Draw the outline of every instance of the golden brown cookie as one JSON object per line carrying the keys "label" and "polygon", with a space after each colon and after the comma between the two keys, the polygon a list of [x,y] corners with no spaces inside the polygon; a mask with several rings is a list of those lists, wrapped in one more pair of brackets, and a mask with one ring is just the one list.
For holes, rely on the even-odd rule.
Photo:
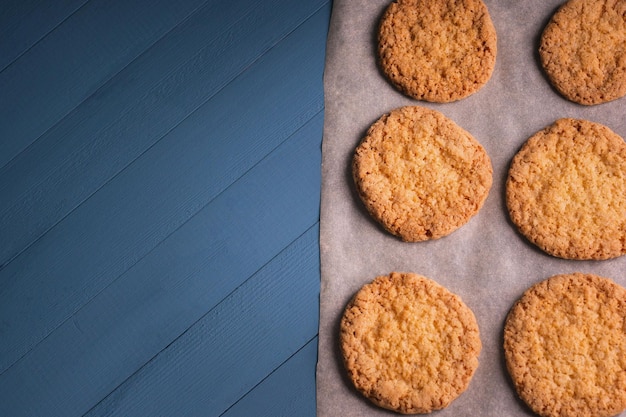
{"label": "golden brown cookie", "polygon": [[626,253],[626,145],[623,139],[605,126],[585,120],[559,119],[552,125],[538,132],[530,138],[512,160],[506,186],[506,200],[511,219],[523,235],[546,252],[554,256],[569,259],[591,259],[600,260],[616,257]]}
{"label": "golden brown cookie", "polygon": [[494,69],[497,49],[497,41],[496,32],[487,9],[482,0],[398,0],[391,3],[383,14],[378,31],[378,56],[381,70],[396,87],[405,94],[419,100],[435,102],[450,102],[464,98],[479,90],[489,79]]}
{"label": "golden brown cookie", "polygon": [[439,112],[422,107],[409,106],[396,109],[383,116],[371,126],[355,152],[353,160],[353,176],[359,194],[368,211],[388,231],[406,241],[414,242],[443,237],[463,225],[479,211],[487,196],[492,183],[492,169],[490,159],[482,146],[466,131]]}
{"label": "golden brown cookie", "polygon": [[362,287],[346,307],[340,326],[340,345],[348,375],[358,390],[378,406],[406,414],[425,413],[445,407],[466,390],[477,367],[481,344],[478,327],[473,313],[460,298],[432,280],[413,273],[392,273],[387,276],[378,276],[373,282]]}
{"label": "golden brown cookie", "polygon": [[626,0],[570,0],[557,10],[545,28],[541,38],[539,50],[542,65],[553,86],[565,97],[571,101],[586,105],[597,104],[613,100],[626,95]]}
{"label": "golden brown cookie", "polygon": [[518,394],[537,414],[546,417],[603,417],[614,416],[626,408],[626,289],[608,279],[589,274],[574,273],[554,276],[529,288],[511,309],[505,323],[504,334],[504,349],[506,365]]}

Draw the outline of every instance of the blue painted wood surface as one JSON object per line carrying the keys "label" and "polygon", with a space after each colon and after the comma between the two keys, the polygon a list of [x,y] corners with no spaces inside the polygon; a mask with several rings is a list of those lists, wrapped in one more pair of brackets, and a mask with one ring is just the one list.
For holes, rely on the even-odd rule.
{"label": "blue painted wood surface", "polygon": [[10,0],[0,4],[0,310],[0,416],[176,416],[315,415],[315,371],[319,301],[319,263],[318,236],[325,44],[332,4],[326,0],[144,1],[69,0],[56,2]]}

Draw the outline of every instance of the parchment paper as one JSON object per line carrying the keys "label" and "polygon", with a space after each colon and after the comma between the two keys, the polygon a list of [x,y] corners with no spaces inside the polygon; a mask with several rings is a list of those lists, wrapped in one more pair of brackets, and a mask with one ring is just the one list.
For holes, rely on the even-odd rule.
{"label": "parchment paper", "polygon": [[[436,412],[437,416],[524,416],[533,414],[517,397],[504,366],[502,343],[502,330],[505,317],[513,303],[531,285],[558,273],[585,272],[608,277],[626,287],[626,256],[607,261],[576,261],[554,258],[540,251],[517,232],[509,219],[504,200],[504,185],[510,161],[528,137],[562,117],[582,118],[604,124],[626,138],[625,98],[591,107],[568,102],[551,87],[540,66],[537,49],[541,31],[562,0],[485,0],[498,34],[498,50],[495,70],[489,82],[475,94],[454,103],[432,104],[407,98],[393,88],[378,70],[375,55],[376,26],[389,0],[334,0],[328,41],[325,75],[325,118],[322,157],[321,224],[320,229],[321,277],[319,346],[317,372],[317,408],[319,416],[373,416],[394,414],[374,406],[354,389],[345,375],[338,347],[338,324],[346,303],[361,286],[379,275],[395,271],[416,272],[435,280],[460,296],[476,315],[483,345],[479,367],[467,390],[446,409]],[[370,218],[356,195],[350,172],[353,151],[369,126],[384,113],[403,105],[421,105],[440,111],[468,131],[483,145],[490,156],[494,172],[493,186],[482,210],[464,226],[441,240],[406,244],[386,232]]]}

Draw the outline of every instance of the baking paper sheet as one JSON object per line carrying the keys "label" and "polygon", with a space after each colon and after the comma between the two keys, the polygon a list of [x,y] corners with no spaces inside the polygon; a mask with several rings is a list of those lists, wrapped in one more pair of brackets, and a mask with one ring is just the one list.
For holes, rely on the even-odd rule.
{"label": "baking paper sheet", "polygon": [[[621,136],[626,137],[625,98],[591,107],[568,102],[552,88],[542,72],[537,51],[541,31],[562,0],[485,0],[499,37],[495,70],[489,82],[475,94],[454,103],[432,104],[407,98],[393,88],[378,70],[375,55],[376,26],[389,0],[334,0],[324,78],[325,98],[320,236],[321,270],[320,320],[317,377],[317,416],[373,416],[394,414],[374,406],[354,389],[345,375],[338,346],[338,326],[343,309],[350,298],[361,286],[379,275],[395,271],[415,272],[433,279],[460,296],[476,315],[483,345],[479,366],[468,389],[446,409],[436,412],[436,416],[526,416],[532,414],[516,395],[505,368],[502,347],[502,331],[505,317],[513,303],[531,285],[558,273],[584,272],[609,277],[626,287],[626,256],[607,261],[577,261],[554,258],[542,252],[522,237],[510,222],[504,200],[504,185],[510,160],[529,136],[562,117],[583,118],[606,125]],[[403,105],[420,105],[438,110],[468,131],[484,146],[492,161],[494,182],[482,210],[464,226],[441,240],[406,244],[388,233],[370,218],[356,195],[350,172],[352,153],[369,126],[384,113]]]}

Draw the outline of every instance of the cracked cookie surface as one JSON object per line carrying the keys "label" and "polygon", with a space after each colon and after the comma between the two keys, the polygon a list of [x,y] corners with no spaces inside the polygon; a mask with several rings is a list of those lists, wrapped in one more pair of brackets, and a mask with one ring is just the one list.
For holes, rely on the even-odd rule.
{"label": "cracked cookie surface", "polygon": [[626,145],[621,137],[605,126],[590,121],[564,118],[530,137],[512,160],[506,185],[506,200],[511,219],[522,234],[548,254],[565,259],[588,259],[601,260],[617,257],[626,253]]}
{"label": "cracked cookie surface", "polygon": [[440,238],[449,234],[469,221],[481,208],[492,184],[492,166],[486,151],[469,133],[439,112],[419,106],[409,106],[396,109],[384,115],[370,127],[366,135],[355,150],[352,167],[353,176],[359,196],[370,214],[388,231],[405,241],[414,242]]}
{"label": "cracked cookie surface", "polygon": [[564,97],[579,104],[592,105],[610,101],[626,95],[626,0],[570,0],[558,9],[544,29],[540,42],[539,51],[542,65],[551,83]]}
{"label": "cracked cookie surface", "polygon": [[351,380],[360,392],[378,406],[406,414],[425,413],[445,407],[466,390],[477,367],[481,346],[479,331],[474,315],[459,297],[431,279],[412,273],[395,273],[380,276],[362,287],[348,304],[342,316],[340,327],[340,344],[345,367]]}
{"label": "cracked cookie surface", "polygon": [[398,0],[391,3],[383,14],[378,30],[378,59],[381,70],[395,87],[405,94],[419,100],[434,102],[449,102],[461,99],[478,91],[490,78],[494,68],[497,50],[497,41],[496,32],[485,4],[480,0]]}
{"label": "cracked cookie surface", "polygon": [[507,368],[520,398],[526,402],[534,412],[545,417],[606,417],[616,415],[626,408],[626,289],[606,278],[590,274],[573,273],[554,276],[529,288],[516,303],[508,314],[504,329],[504,351]]}

